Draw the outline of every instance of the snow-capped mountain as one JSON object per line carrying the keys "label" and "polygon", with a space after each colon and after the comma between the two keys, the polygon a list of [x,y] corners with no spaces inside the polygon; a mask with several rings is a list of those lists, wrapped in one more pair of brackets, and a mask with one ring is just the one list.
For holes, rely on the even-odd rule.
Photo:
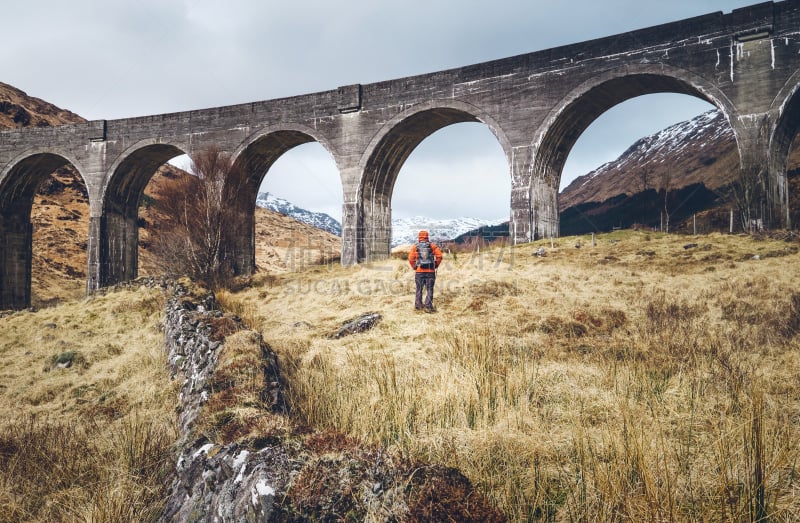
{"label": "snow-capped mountain", "polygon": [[450,240],[485,225],[499,225],[508,219],[482,220],[471,218],[439,219],[434,219],[418,216],[409,218],[393,219],[392,224],[392,232],[391,247],[400,245],[416,243],[419,230],[424,229],[428,231],[432,242]]}
{"label": "snow-capped mountain", "polygon": [[572,206],[588,202],[601,202],[621,194],[632,195],[648,189],[660,190],[668,184],[671,190],[700,182],[710,189],[721,187],[731,182],[738,171],[739,163],[736,146],[730,125],[719,110],[713,109],[690,120],[673,125],[659,132],[638,140],[614,161],[605,164],[585,175],[577,178],[559,194],[559,206],[562,211]]}
{"label": "snow-capped mountain", "polygon": [[[433,219],[419,216],[411,218],[394,219],[392,223],[392,235],[391,246],[415,243],[419,229],[427,229],[433,241],[440,241],[453,239],[460,235],[478,228],[483,225],[496,225],[504,222],[504,219],[489,221],[470,218],[442,219]],[[299,221],[332,233],[341,236],[341,224],[329,215],[300,208],[286,200],[266,192],[259,194],[256,202],[257,206],[291,217]]]}
{"label": "snow-capped mountain", "polygon": [[341,237],[341,224],[336,220],[327,214],[303,209],[286,200],[265,192],[258,195],[256,202],[257,206],[291,217],[301,222],[318,228]]}
{"label": "snow-capped mountain", "polygon": [[559,196],[561,234],[581,234],[592,231],[640,225],[647,227],[664,227],[665,220],[669,230],[706,231],[729,229],[729,217],[731,184],[737,179],[740,168],[738,149],[729,123],[721,112],[715,109],[687,121],[679,123],[637,141],[615,160],[573,181]]}

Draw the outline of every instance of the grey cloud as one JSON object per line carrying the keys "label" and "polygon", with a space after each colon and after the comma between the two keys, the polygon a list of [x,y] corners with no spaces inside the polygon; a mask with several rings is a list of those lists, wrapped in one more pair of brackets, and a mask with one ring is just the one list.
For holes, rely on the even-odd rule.
{"label": "grey cloud", "polygon": [[[717,11],[752,5],[756,0],[672,0],[664,3],[627,0],[555,2],[551,0],[471,0],[343,1],[207,0],[112,2],[97,0],[41,0],[33,2],[10,2],[3,8],[4,42],[0,47],[3,81],[90,119],[134,116],[233,104],[325,90],[352,83],[366,83],[436,71],[587,40]],[[612,112],[604,120],[615,132],[591,133],[575,147],[569,163],[582,166],[621,150],[641,136],[639,122],[621,110],[617,118]],[[410,163],[458,157],[463,166],[497,154],[497,140],[454,131],[452,141],[436,142],[436,151],[422,147],[409,158]],[[395,192],[395,210],[413,214],[413,195],[404,196],[400,190]],[[655,124],[667,120],[656,115],[664,104],[637,112]],[[496,214],[507,215],[508,201],[500,202]],[[598,139],[609,134],[620,139],[614,144]],[[472,201],[469,194],[451,201]],[[475,214],[465,207],[462,214]]]}

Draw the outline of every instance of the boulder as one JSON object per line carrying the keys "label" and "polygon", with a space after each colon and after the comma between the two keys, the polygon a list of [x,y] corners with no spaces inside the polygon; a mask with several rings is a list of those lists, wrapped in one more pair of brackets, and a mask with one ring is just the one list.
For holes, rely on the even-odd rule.
{"label": "boulder", "polygon": [[339,339],[346,336],[372,329],[382,318],[382,314],[375,312],[370,312],[347,321],[342,325],[338,331],[331,336],[332,339]]}

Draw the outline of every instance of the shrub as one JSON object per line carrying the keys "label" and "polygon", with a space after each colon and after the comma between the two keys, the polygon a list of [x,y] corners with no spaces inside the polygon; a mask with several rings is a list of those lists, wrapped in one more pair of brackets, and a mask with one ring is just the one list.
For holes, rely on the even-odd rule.
{"label": "shrub", "polygon": [[163,218],[154,246],[157,266],[167,274],[174,277],[187,275],[214,288],[227,286],[234,277],[239,249],[238,236],[230,232],[237,230],[246,218],[241,196],[249,193],[244,190],[247,182],[246,172],[235,164],[231,156],[211,146],[192,155],[191,175],[170,181],[161,192],[157,207]]}

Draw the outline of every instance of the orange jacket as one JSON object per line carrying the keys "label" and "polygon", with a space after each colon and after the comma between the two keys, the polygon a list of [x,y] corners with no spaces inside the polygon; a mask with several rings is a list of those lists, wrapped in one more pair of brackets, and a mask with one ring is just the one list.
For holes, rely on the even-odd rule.
{"label": "orange jacket", "polygon": [[[411,249],[408,256],[408,261],[412,269],[414,269],[418,272],[429,272],[427,273],[435,272],[435,269],[428,268],[416,267],[416,263],[418,258],[418,253],[416,243]],[[429,243],[435,259],[435,266],[437,269],[442,260],[442,253],[438,246],[433,243]],[[418,236],[418,242],[429,241],[427,232],[421,231]]]}

